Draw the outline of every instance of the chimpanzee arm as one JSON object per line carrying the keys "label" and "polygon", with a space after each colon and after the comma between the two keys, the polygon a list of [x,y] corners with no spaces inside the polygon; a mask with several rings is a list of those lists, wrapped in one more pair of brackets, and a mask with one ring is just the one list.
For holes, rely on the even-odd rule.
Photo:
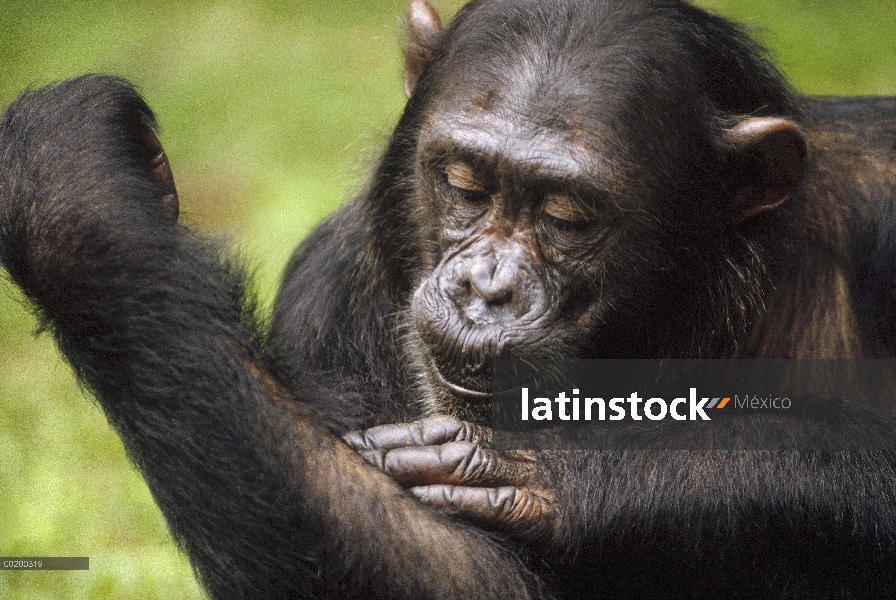
{"label": "chimpanzee arm", "polygon": [[[327,432],[267,373],[241,271],[215,246],[175,223],[176,199],[165,159],[154,135],[152,113],[129,85],[115,78],[85,77],[23,96],[8,109],[0,126],[0,260],[34,303],[82,382],[94,392],[144,477],[176,540],[186,550],[204,585],[214,598],[278,597],[519,598],[545,595],[540,584],[512,554],[473,528],[452,522],[406,496],[400,487]],[[320,382],[308,382],[306,394],[326,394]]]}
{"label": "chimpanzee arm", "polygon": [[[659,589],[673,597],[685,597],[698,588],[708,597],[747,598],[775,596],[784,580],[792,597],[888,597],[896,584],[896,517],[892,509],[896,488],[896,453],[887,449],[896,424],[892,416],[880,415],[876,422],[846,406],[840,422],[846,439],[860,447],[879,448],[853,452],[765,451],[603,451],[507,452],[489,448],[490,429],[442,416],[405,424],[387,425],[345,435],[350,445],[426,503],[489,528],[504,531],[540,550],[555,566],[551,575],[568,583],[574,597],[652,597]],[[578,588],[586,581],[602,581],[600,589]],[[811,422],[798,423],[810,437]]]}

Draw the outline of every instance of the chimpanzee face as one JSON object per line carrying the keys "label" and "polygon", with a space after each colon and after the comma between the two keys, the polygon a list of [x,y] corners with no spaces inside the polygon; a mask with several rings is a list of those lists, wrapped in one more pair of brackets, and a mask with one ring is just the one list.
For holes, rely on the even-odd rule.
{"label": "chimpanzee face", "polygon": [[492,357],[551,357],[588,355],[596,332],[615,307],[637,296],[641,282],[650,275],[643,263],[657,264],[655,227],[658,220],[645,207],[645,192],[633,193],[635,174],[610,153],[612,129],[577,114],[561,113],[553,105],[576,104],[557,97],[546,106],[544,97],[529,102],[507,101],[505,92],[478,89],[461,93],[450,93],[438,99],[417,140],[417,215],[426,248],[427,275],[416,289],[411,308],[411,322],[424,359],[424,377],[454,405],[473,407],[489,397]]}
{"label": "chimpanzee face", "polygon": [[[705,314],[716,311],[704,281],[740,277],[743,273],[725,271],[731,249],[750,255],[751,249],[738,247],[739,227],[757,215],[772,213],[793,195],[803,175],[807,148],[798,127],[785,119],[719,112],[712,104],[703,73],[686,60],[661,11],[641,13],[634,4],[595,4],[596,13],[586,27],[573,11],[560,29],[540,29],[528,10],[503,23],[498,35],[491,20],[472,20],[453,32],[450,44],[419,55],[433,63],[427,71],[411,68],[413,129],[404,132],[413,146],[411,224],[422,265],[408,315],[410,359],[417,364],[432,408],[476,419],[489,395],[492,357],[613,357],[681,354],[686,345],[699,355],[701,342],[692,340],[693,324],[675,322],[684,311],[694,315],[692,298],[706,299]],[[713,328],[746,323],[750,302],[741,302]],[[414,39],[435,39],[440,34],[431,31]]]}

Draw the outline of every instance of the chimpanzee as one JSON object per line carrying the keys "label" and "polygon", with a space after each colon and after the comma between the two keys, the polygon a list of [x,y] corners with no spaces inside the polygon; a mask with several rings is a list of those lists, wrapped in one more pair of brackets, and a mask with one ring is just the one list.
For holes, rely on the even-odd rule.
{"label": "chimpanzee", "polygon": [[425,0],[412,2],[405,70],[406,108],[364,191],[301,244],[288,268],[270,326],[258,322],[238,259],[176,222],[177,195],[151,112],[129,84],[113,77],[88,76],[26,94],[9,107],[0,126],[0,260],[36,305],[82,382],[97,396],[206,589],[214,598],[547,598],[560,597],[879,598],[896,596],[896,453],[886,450],[844,452],[674,451],[498,451],[488,445],[489,364],[494,357],[733,358],[892,357],[896,346],[896,99],[818,100],[792,94],[758,48],[735,25],[676,0],[473,0],[445,29]]}

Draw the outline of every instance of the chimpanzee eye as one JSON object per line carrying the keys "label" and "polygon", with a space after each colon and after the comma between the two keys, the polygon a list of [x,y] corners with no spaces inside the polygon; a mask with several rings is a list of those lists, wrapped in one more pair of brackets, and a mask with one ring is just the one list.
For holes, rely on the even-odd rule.
{"label": "chimpanzee eye", "polygon": [[489,199],[486,186],[486,180],[484,176],[468,164],[461,162],[451,162],[444,169],[445,179],[452,193],[459,197],[462,201],[473,204],[483,203]]}
{"label": "chimpanzee eye", "polygon": [[562,230],[578,230],[587,228],[594,220],[594,212],[580,201],[566,194],[550,194],[544,199],[543,210],[547,221],[553,226]]}

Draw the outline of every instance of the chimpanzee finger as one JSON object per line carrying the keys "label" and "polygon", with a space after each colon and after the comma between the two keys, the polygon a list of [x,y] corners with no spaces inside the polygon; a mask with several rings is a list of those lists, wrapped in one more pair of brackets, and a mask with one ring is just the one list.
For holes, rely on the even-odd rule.
{"label": "chimpanzee finger", "polygon": [[550,498],[538,495],[529,490],[508,486],[493,488],[480,488],[445,485],[431,485],[411,488],[407,490],[422,503],[476,523],[497,528],[524,538],[538,538],[555,529],[559,516],[555,506]]}
{"label": "chimpanzee finger", "polygon": [[451,442],[437,446],[410,447],[398,448],[387,451],[376,449],[359,451],[362,456],[404,486],[443,484],[474,486],[523,486],[532,480],[533,462],[529,458],[490,451],[470,442]]}
{"label": "chimpanzee finger", "polygon": [[479,444],[487,443],[490,438],[490,432],[488,428],[461,421],[454,417],[441,415],[423,419],[410,423],[393,424],[375,427],[364,431],[353,431],[343,435],[343,440],[351,447],[357,451],[368,449],[388,450],[413,446],[433,446],[455,441],[467,441]]}

